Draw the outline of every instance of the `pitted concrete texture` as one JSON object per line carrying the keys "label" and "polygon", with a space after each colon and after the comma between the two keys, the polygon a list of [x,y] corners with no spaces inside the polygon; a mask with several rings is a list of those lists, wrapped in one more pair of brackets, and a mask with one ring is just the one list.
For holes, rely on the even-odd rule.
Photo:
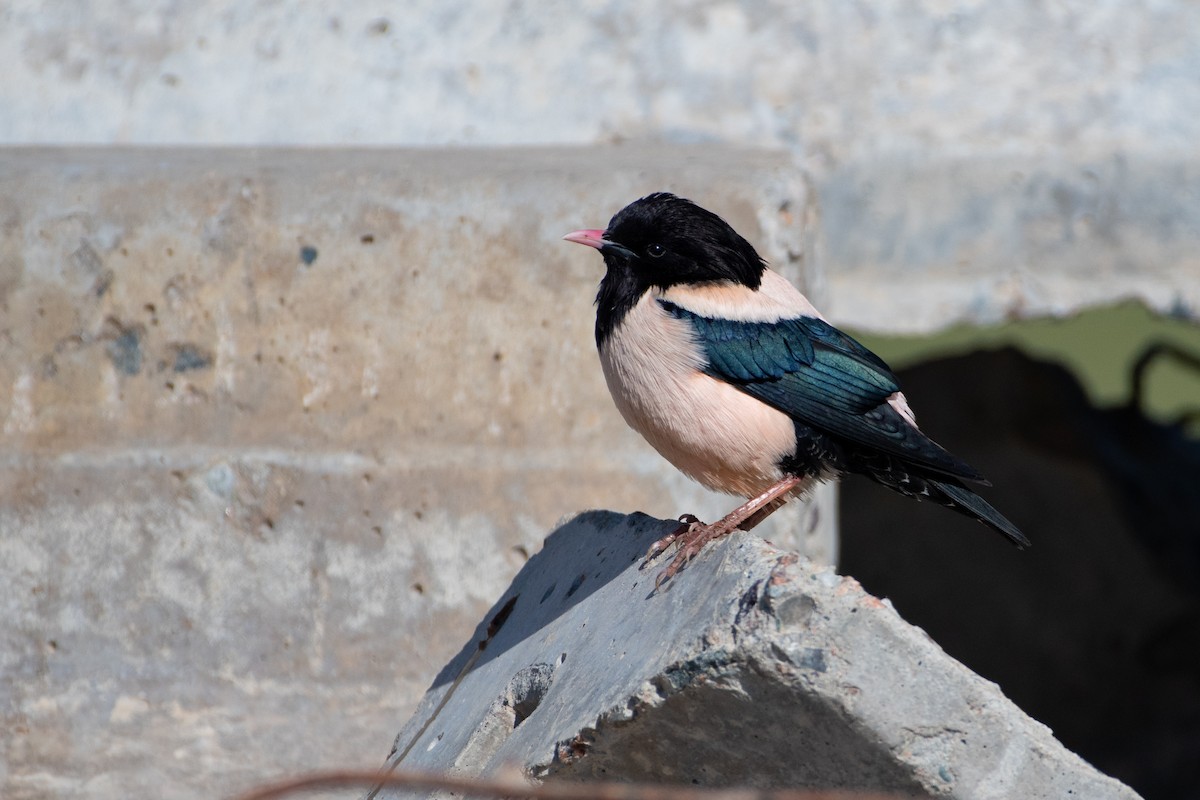
{"label": "pitted concrete texture", "polygon": [[458,656],[441,671],[413,717],[399,734],[389,764],[470,775],[517,766],[532,778],[669,782],[689,785],[874,789],[931,797],[1132,800],[1138,795],[1064,749],[1047,729],[1009,702],[995,685],[972,673],[853,580],[776,549],[756,536],[738,533],[711,546],[658,592],[653,591],[655,575],[665,562],[641,565],[646,547],[672,524],[643,516],[590,511],[558,528],[506,589]]}
{"label": "pitted concrete texture", "polygon": [[957,3],[929,0],[861,6],[853,3],[710,2],[615,0],[594,5],[411,1],[402,12],[346,0],[293,4],[217,0],[201,3],[112,0],[85,4],[8,3],[0,18],[0,142],[212,145],[593,146],[614,141],[712,142],[791,149],[819,188],[829,288],[825,310],[835,322],[881,332],[929,333],[955,323],[990,324],[1013,318],[1064,315],[1097,304],[1137,298],[1158,312],[1200,320],[1200,161],[1199,4],[1182,0],[1136,4],[1082,0]]}
{"label": "pitted concrete texture", "polygon": [[[0,792],[7,799],[52,796],[210,798],[288,771],[370,763],[477,620],[562,515],[597,505],[714,518],[736,503],[687,482],[625,426],[609,399],[594,351],[592,298],[603,267],[594,253],[558,240],[567,230],[604,224],[622,204],[652,189],[675,189],[724,212],[781,267],[802,282],[810,200],[789,156],[714,148],[615,148],[583,151],[293,151],[32,149],[0,151],[0,417],[5,447],[0,462]],[[794,505],[774,536],[807,526],[832,558],[832,493],[813,506]]]}

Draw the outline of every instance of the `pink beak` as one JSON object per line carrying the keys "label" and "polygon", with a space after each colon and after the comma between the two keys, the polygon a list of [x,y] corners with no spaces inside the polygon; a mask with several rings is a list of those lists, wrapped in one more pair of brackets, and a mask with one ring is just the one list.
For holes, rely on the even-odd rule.
{"label": "pink beak", "polygon": [[562,237],[564,240],[577,243],[595,248],[599,250],[608,243],[603,239],[604,231],[592,229],[585,229],[571,232]]}

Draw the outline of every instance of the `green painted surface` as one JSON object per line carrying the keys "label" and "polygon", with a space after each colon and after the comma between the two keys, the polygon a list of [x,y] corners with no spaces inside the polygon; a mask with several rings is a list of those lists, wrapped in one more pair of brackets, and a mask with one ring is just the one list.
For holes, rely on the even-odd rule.
{"label": "green painted surface", "polygon": [[[1136,302],[1090,310],[1068,318],[1047,318],[986,327],[957,326],[930,337],[898,337],[849,331],[897,370],[924,361],[979,349],[1015,345],[1036,357],[1061,363],[1075,373],[1097,405],[1107,406],[1125,403],[1131,390],[1131,370],[1139,355],[1155,342],[1170,342],[1200,359],[1200,326],[1193,322],[1156,315]],[[1194,415],[1189,424],[1189,431],[1200,435],[1200,370],[1163,355],[1153,363],[1146,375],[1144,410],[1153,418],[1171,422],[1186,414]]]}

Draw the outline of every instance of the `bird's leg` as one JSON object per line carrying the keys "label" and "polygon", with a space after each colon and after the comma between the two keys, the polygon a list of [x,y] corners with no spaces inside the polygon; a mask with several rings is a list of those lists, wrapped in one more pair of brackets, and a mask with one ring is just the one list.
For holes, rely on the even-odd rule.
{"label": "bird's leg", "polygon": [[650,560],[660,554],[672,543],[679,542],[679,548],[673,560],[656,578],[656,589],[680,570],[710,542],[730,534],[749,520],[748,528],[758,524],[785,501],[787,495],[803,482],[803,477],[787,476],[761,494],[738,507],[716,523],[707,526],[690,514],[680,518],[681,525],[676,530],[654,543],[647,554],[646,560]]}
{"label": "bird's leg", "polygon": [[748,517],[736,529],[748,532],[762,522],[776,510],[783,506],[791,498],[791,494],[786,494],[777,497],[768,504],[762,507]]}

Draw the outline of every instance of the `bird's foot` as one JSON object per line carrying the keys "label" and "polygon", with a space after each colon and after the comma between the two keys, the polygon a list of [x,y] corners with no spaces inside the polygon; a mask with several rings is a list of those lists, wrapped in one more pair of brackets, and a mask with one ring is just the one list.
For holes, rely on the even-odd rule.
{"label": "bird's foot", "polygon": [[737,527],[724,524],[726,520],[707,526],[692,514],[684,514],[679,518],[680,526],[670,533],[655,542],[647,552],[646,561],[650,561],[667,550],[673,544],[678,544],[678,549],[672,561],[656,577],[655,590],[685,567],[710,542],[733,532]]}
{"label": "bird's foot", "polygon": [[645,561],[649,562],[664,552],[676,541],[687,534],[695,527],[705,525],[694,515],[685,513],[678,518],[679,526],[670,533],[654,542],[646,553]]}

